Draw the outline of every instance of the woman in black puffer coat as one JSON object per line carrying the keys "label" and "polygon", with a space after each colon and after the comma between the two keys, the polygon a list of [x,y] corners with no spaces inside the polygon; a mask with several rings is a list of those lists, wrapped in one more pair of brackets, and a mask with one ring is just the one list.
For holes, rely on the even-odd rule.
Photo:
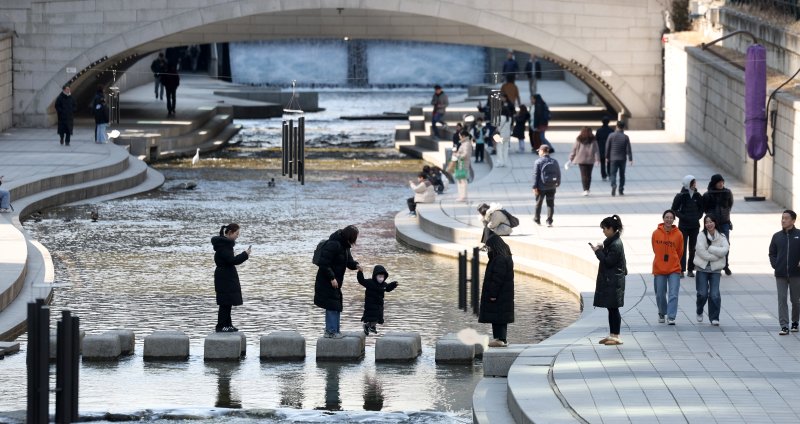
{"label": "woman in black puffer coat", "polygon": [[355,245],[359,232],[356,226],[351,225],[333,233],[322,247],[315,283],[314,305],[326,310],[325,321],[325,330],[324,337],[331,338],[340,338],[340,316],[343,309],[342,292],[342,285],[346,269],[361,271],[361,267],[353,259],[350,252],[351,247]]}
{"label": "woman in black puffer coat", "polygon": [[239,330],[232,325],[231,312],[233,306],[238,306],[243,304],[240,282],[237,271],[235,266],[245,262],[249,257],[251,249],[249,248],[238,255],[234,255],[234,246],[240,232],[240,225],[232,223],[221,227],[219,236],[212,237],[211,242],[215,251],[214,259],[216,266],[214,274],[214,281],[217,305],[219,305],[218,320],[216,327],[216,332],[235,332]]}
{"label": "woman in black puffer coat", "polygon": [[623,229],[620,216],[614,215],[603,219],[600,225],[606,238],[601,245],[591,245],[599,262],[593,306],[608,309],[610,332],[609,336],[599,341],[600,344],[611,345],[623,344],[620,338],[621,316],[619,310],[624,305],[625,277],[627,273],[625,254],[620,235]]}
{"label": "woman in black puffer coat", "polygon": [[479,323],[492,323],[493,340],[489,343],[489,347],[507,347],[507,325],[514,322],[514,266],[510,249],[500,236],[493,234],[485,241],[489,259],[485,272],[481,295],[479,318]]}

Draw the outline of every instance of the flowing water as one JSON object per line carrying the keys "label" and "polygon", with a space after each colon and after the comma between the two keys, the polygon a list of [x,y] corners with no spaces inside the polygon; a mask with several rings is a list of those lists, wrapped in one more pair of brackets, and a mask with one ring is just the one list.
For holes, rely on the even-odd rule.
{"label": "flowing water", "polygon": [[[325,112],[307,115],[308,171],[305,187],[280,176],[274,147],[280,135],[280,120],[245,121],[240,145],[205,157],[193,168],[187,159],[155,165],[168,179],[158,191],[99,204],[57,208],[45,212],[42,222],[25,222],[25,228],[51,251],[56,269],[56,280],[69,286],[56,289],[51,314],[54,320],[66,308],[81,318],[81,329],[93,334],[116,328],[133,329],[137,337],[136,354],[111,363],[82,363],[80,373],[80,414],[107,418],[157,421],[202,418],[225,422],[261,420],[275,421],[471,422],[471,392],[482,376],[482,364],[451,366],[434,364],[435,339],[446,333],[471,327],[488,334],[491,326],[477,323],[475,315],[457,309],[457,261],[414,250],[396,241],[393,220],[411,193],[406,184],[423,163],[402,156],[390,147],[395,122],[342,122],[337,115],[379,110],[405,110],[412,103],[427,100],[428,92],[328,92],[319,94]],[[360,227],[360,236],[352,254],[367,270],[380,263],[400,285],[384,299],[386,323],[378,331],[417,331],[423,338],[423,355],[409,364],[375,364],[374,359],[375,336],[368,337],[366,358],[356,363],[317,363],[314,358],[315,343],[324,326],[324,313],[312,304],[315,269],[310,260],[317,241],[350,223]],[[236,251],[252,245],[252,258],[238,267],[245,305],[233,309],[233,323],[248,336],[248,355],[239,363],[203,363],[203,337],[213,331],[216,318],[213,284],[213,252],[209,240],[227,222],[238,222],[242,228]],[[577,297],[545,282],[517,274],[516,281],[516,322],[509,326],[510,343],[537,343],[575,320],[580,312]],[[179,329],[191,336],[191,356],[187,362],[155,363],[141,361],[142,339],[153,330]],[[259,362],[259,336],[282,328],[296,330],[307,339],[308,359],[297,362]],[[25,409],[25,343],[21,353],[0,360],[0,411]],[[345,274],[342,330],[359,330],[364,294],[351,271]],[[88,213],[96,207],[101,220],[91,223]],[[188,181],[198,182],[194,191],[179,188]],[[15,420],[0,412],[0,422]],[[266,183],[273,177],[278,182],[274,188]],[[107,411],[124,415],[106,416]]]}

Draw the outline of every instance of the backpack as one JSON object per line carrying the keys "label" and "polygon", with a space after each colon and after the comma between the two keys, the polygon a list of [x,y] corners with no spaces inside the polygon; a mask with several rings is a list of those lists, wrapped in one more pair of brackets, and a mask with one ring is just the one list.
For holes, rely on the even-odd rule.
{"label": "backpack", "polygon": [[559,164],[554,158],[548,158],[543,164],[540,170],[540,176],[542,184],[542,188],[546,190],[554,189],[560,186],[560,182],[561,176]]}
{"label": "backpack", "polygon": [[509,226],[513,228],[518,226],[520,222],[518,218],[514,216],[504,209],[500,209],[501,212],[506,216],[509,221]]}
{"label": "backpack", "polygon": [[322,253],[322,250],[328,239],[322,239],[317,245],[313,253],[312,262],[315,265],[319,266],[320,264],[321,257]]}

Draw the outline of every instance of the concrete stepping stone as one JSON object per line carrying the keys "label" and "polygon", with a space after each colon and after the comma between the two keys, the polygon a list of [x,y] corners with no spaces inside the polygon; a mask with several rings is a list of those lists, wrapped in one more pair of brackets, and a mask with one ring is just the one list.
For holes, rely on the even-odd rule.
{"label": "concrete stepping stone", "polygon": [[206,361],[213,360],[239,360],[246,354],[246,336],[241,332],[234,332],[230,333],[222,332],[213,332],[206,337],[204,343],[204,358]]}
{"label": "concrete stepping stone", "polygon": [[[482,358],[483,353],[488,349],[488,344],[490,339],[488,335],[477,335],[477,338],[473,333],[472,337],[477,339],[474,344],[475,348],[475,358]],[[441,338],[446,339],[459,340],[457,333],[447,333]]]}
{"label": "concrete stepping stone", "polygon": [[385,361],[410,361],[415,359],[421,354],[421,339],[417,333],[390,333],[381,337],[376,341],[375,350],[375,358],[376,362]]}
{"label": "concrete stepping stone", "polygon": [[[50,361],[55,361],[57,354],[57,335],[55,331],[51,330],[49,346],[49,357]],[[79,330],[79,340],[81,352],[82,352],[82,345],[86,334],[84,330]]]}
{"label": "concrete stepping stone", "polygon": [[20,348],[20,344],[16,342],[8,342],[0,341],[0,359],[3,359],[4,356],[18,352]]}
{"label": "concrete stepping stone", "polygon": [[119,337],[121,350],[122,355],[133,355],[135,348],[135,334],[133,330],[121,329],[107,331],[107,332],[103,334],[111,334]]}
{"label": "concrete stepping stone", "polygon": [[296,331],[276,331],[260,337],[260,358],[263,360],[301,360],[306,358],[306,342],[302,335]]}
{"label": "concrete stepping stone", "polygon": [[118,359],[122,352],[121,347],[120,338],[117,334],[104,333],[102,334],[92,334],[88,335],[83,339],[82,346],[82,359],[85,361],[97,361],[114,360]]}
{"label": "concrete stepping stone", "polygon": [[316,352],[316,361],[351,361],[363,358],[365,351],[365,336],[363,331],[352,331],[350,332],[342,332],[343,337],[338,339],[321,337],[317,339]]}
{"label": "concrete stepping stone", "polygon": [[437,341],[435,351],[435,363],[473,363],[476,353],[475,344],[465,344],[454,338],[442,338]]}
{"label": "concrete stepping stone", "polygon": [[156,331],[145,337],[144,342],[144,350],[143,355],[145,360],[151,359],[160,360],[187,360],[189,356],[189,337],[181,331],[171,330],[165,331]]}
{"label": "concrete stepping stone", "polygon": [[418,354],[422,354],[422,348],[421,337],[419,333],[415,332],[387,332],[381,337],[406,337],[414,339],[414,345],[417,350]]}

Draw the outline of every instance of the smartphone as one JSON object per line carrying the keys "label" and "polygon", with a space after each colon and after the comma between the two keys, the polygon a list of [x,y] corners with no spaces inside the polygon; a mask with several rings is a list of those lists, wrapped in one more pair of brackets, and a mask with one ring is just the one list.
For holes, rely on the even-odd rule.
{"label": "smartphone", "polygon": [[588,242],[588,245],[593,248],[594,247],[592,243],[590,242]]}

